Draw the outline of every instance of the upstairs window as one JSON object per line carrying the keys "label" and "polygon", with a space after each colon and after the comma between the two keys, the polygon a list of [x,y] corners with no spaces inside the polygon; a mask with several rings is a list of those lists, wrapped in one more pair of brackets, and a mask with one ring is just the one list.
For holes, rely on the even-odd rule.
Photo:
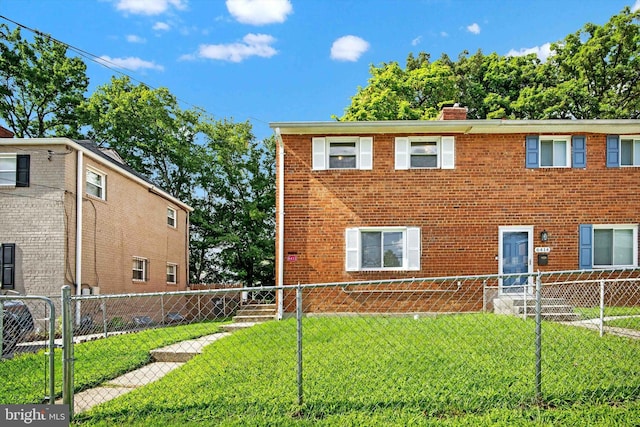
{"label": "upstairs window", "polygon": [[582,136],[541,136],[534,135],[526,137],[526,168],[586,168],[586,137]]}
{"label": "upstairs window", "polygon": [[167,269],[166,276],[167,284],[177,284],[177,264],[167,263]]}
{"label": "upstairs window", "polygon": [[445,169],[453,169],[455,166],[455,139],[453,136],[435,137],[424,137],[397,137],[395,140],[395,169],[434,169],[438,168]]}
{"label": "upstairs window", "polygon": [[167,225],[173,228],[177,227],[176,226],[176,222],[177,214],[176,210],[170,207],[167,207]]}
{"label": "upstairs window", "polygon": [[632,138],[628,138],[623,137],[620,141],[620,166],[640,166],[640,137],[636,139]]}
{"label": "upstairs window", "polygon": [[139,257],[134,257],[133,260],[132,277],[134,281],[148,281],[148,275],[147,271],[148,263],[147,259]]}
{"label": "upstairs window", "polygon": [[93,169],[87,169],[86,174],[86,193],[103,200],[106,200],[106,176],[105,174]]}
{"label": "upstairs window", "polygon": [[350,228],[346,230],[346,271],[409,270],[420,270],[420,229],[416,227],[391,227],[385,228],[375,227],[367,228]]}
{"label": "upstairs window", "polygon": [[0,154],[0,187],[28,187],[30,179],[30,155]]}
{"label": "upstairs window", "polygon": [[368,170],[372,169],[373,155],[373,137],[314,137],[312,140],[312,166],[313,170],[339,169],[353,169]]}

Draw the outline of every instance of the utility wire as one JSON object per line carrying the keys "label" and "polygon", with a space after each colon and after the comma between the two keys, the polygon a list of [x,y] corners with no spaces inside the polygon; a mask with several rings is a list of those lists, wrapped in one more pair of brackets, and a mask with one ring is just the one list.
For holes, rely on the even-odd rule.
{"label": "utility wire", "polygon": [[[153,90],[159,89],[122,71],[125,70],[134,73],[135,71],[119,65],[82,49],[64,42],[48,34],[34,28],[29,27],[3,15],[0,15],[0,19],[7,21],[21,28],[40,36],[45,37],[65,46],[69,49],[77,53],[81,56],[118,74],[129,77],[133,81],[143,85]],[[209,115],[215,117],[213,113],[209,112],[203,108],[195,105],[183,99],[176,97],[178,101]],[[268,125],[268,122],[254,117],[248,116],[248,118]]]}

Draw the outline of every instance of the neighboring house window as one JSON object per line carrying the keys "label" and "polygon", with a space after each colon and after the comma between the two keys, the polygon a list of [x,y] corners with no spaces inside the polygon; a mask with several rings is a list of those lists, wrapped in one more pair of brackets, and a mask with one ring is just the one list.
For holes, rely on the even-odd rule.
{"label": "neighboring house window", "polygon": [[167,263],[167,279],[166,279],[168,284],[176,284],[177,282],[177,264]]}
{"label": "neighboring house window", "polygon": [[176,225],[176,210],[168,206],[167,211],[167,224],[175,229]]}
{"label": "neighboring house window", "polygon": [[4,186],[13,187],[28,187],[30,179],[30,155],[0,154],[0,187]]}
{"label": "neighboring house window", "polygon": [[637,225],[628,224],[626,225],[600,225],[582,224],[580,227],[580,244],[579,265],[581,269],[618,267],[636,267],[638,255],[637,248],[637,235],[638,229]]}
{"label": "neighboring house window", "polygon": [[346,233],[346,271],[397,270],[420,270],[420,228],[414,227],[366,227],[364,228],[347,228]]}
{"label": "neighboring house window", "polygon": [[606,156],[607,167],[634,166],[640,166],[640,136],[628,136],[608,135],[607,138],[607,158]]}
{"label": "neighboring house window", "polygon": [[373,137],[314,137],[312,140],[312,166],[313,170],[339,169],[355,169],[368,170],[372,169],[373,153]]}
{"label": "neighboring house window", "polygon": [[526,168],[566,168],[570,167],[577,168],[586,168],[586,137],[582,136],[534,136],[526,136]]}
{"label": "neighboring house window", "polygon": [[106,201],[106,175],[96,170],[91,169],[87,169],[86,174],[86,193]]}
{"label": "neighboring house window", "polygon": [[147,267],[148,269],[148,263],[147,259],[138,257],[133,257],[133,281],[148,281]]}
{"label": "neighboring house window", "polygon": [[453,169],[455,166],[455,138],[452,136],[444,136],[442,137],[399,137],[395,138],[395,169],[399,170],[406,169],[414,169],[421,168],[433,169],[437,168],[446,169]]}
{"label": "neighboring house window", "polygon": [[15,243],[5,244],[0,245],[0,289],[15,289]]}

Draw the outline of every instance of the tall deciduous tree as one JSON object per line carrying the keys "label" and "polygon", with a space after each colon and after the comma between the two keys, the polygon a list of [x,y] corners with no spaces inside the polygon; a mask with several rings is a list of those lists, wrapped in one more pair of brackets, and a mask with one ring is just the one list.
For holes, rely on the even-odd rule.
{"label": "tall deciduous tree", "polygon": [[11,31],[8,26],[0,24],[0,116],[17,137],[40,137],[55,136],[78,137],[80,133],[79,121],[77,117],[76,109],[84,99],[89,80],[86,75],[86,66],[80,58],[70,58],[66,56],[66,46],[42,34],[36,34],[32,43],[23,39],[19,28]]}
{"label": "tall deciduous tree", "polygon": [[203,159],[206,164],[198,178],[199,194],[194,202],[195,210],[192,216],[194,227],[191,243],[191,268],[193,281],[237,281],[249,286],[274,284],[275,236],[275,144],[272,138],[259,142],[255,140],[249,122],[237,123],[227,120],[210,123],[208,127]]}
{"label": "tall deciduous tree", "polygon": [[196,139],[199,132],[203,115],[195,110],[182,110],[176,98],[165,88],[151,89],[142,84],[133,84],[128,77],[113,77],[110,83],[99,87],[81,108],[85,122],[90,126],[89,136],[102,146],[115,149],[129,166],[152,180],[174,196],[186,200],[190,198],[195,175],[200,167]]}
{"label": "tall deciduous tree", "polygon": [[501,56],[495,53],[485,55],[480,51],[471,56],[465,51],[453,62],[446,54],[436,61],[430,62],[430,55],[422,52],[416,57],[409,55],[404,70],[395,62],[370,67],[371,76],[366,87],[359,87],[340,120],[375,120],[430,119],[435,117],[442,104],[456,101],[468,108],[468,117],[472,119],[499,118],[522,119],[569,118],[640,118],[640,10],[633,13],[626,7],[620,14],[614,16],[604,25],[587,24],[579,31],[552,45],[552,54],[547,62],[543,62],[533,54],[522,56]]}

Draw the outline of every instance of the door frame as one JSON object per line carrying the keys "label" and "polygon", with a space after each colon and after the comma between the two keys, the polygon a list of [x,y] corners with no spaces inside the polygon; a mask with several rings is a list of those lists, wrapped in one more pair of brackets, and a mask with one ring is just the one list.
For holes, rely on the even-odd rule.
{"label": "door frame", "polygon": [[[504,233],[509,232],[527,232],[528,247],[528,251],[527,264],[528,264],[527,273],[532,275],[533,271],[534,245],[533,246],[534,230],[534,226],[530,225],[526,225],[522,226],[499,226],[498,267],[498,274],[503,275],[503,241]],[[533,277],[529,276],[527,289],[529,294],[533,294]],[[503,279],[499,278],[499,295],[515,295],[513,294],[508,294],[503,292]]]}

